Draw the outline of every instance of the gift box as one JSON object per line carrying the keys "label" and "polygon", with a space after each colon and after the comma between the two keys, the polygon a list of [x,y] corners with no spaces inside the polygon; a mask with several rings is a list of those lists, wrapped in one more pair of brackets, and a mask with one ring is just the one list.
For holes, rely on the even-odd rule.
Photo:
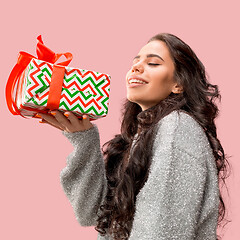
{"label": "gift box", "polygon": [[[67,66],[72,59],[72,53],[60,53],[56,54],[46,47],[43,43],[40,35],[38,38],[37,52],[38,58],[24,52],[19,53],[18,61],[11,73],[6,88],[6,99],[10,112],[15,115],[20,115],[23,117],[35,117],[35,114],[39,112],[45,113],[51,110],[57,109],[62,112],[71,111],[79,118],[84,114],[89,115],[89,119],[92,120],[98,119],[106,116],[108,112],[110,87],[110,83],[111,75],[85,69],[74,68]],[[56,62],[62,55],[66,57],[67,61],[56,64]]]}

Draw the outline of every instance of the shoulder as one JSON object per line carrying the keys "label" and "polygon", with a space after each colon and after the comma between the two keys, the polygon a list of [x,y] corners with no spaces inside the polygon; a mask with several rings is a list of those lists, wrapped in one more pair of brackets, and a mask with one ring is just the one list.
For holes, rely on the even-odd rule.
{"label": "shoulder", "polygon": [[193,116],[186,112],[182,110],[175,110],[160,120],[157,125],[157,130],[155,140],[155,147],[160,144],[162,146],[169,147],[169,148],[173,146],[187,152],[192,155],[192,154],[196,155],[201,154],[207,149],[211,151],[208,139],[205,132],[201,126]]}

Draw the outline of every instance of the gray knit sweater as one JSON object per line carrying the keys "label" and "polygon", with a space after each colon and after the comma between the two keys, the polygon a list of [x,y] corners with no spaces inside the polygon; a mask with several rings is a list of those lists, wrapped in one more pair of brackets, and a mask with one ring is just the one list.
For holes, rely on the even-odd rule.
{"label": "gray knit sweater", "polygon": [[[216,240],[216,235],[218,215],[219,196],[219,192],[217,172],[215,161],[211,147],[204,131],[194,118],[183,111],[179,111],[175,110],[163,118],[158,123],[158,127],[153,144],[153,156],[148,179],[138,194],[136,200],[136,209],[133,221],[133,225],[129,239],[130,240]],[[72,133],[62,132],[69,140],[74,148],[73,152],[67,157],[66,167],[61,170],[60,177],[61,185],[72,206],[77,220],[81,226],[96,226],[96,221],[97,217],[96,213],[103,202],[107,192],[107,183],[103,157],[100,147],[100,140],[97,125],[93,123],[93,127],[87,130]],[[111,238],[106,236],[104,237],[98,234],[97,240],[111,240]],[[132,148],[134,147],[135,139],[133,143]]]}

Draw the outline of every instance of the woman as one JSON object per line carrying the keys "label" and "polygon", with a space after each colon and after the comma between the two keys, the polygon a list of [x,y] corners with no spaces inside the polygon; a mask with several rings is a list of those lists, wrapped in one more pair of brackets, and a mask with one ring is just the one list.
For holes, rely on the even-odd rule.
{"label": "woman", "polygon": [[99,132],[96,124],[90,123],[88,116],[80,121],[71,111],[64,116],[60,111],[52,111],[53,117],[49,114],[40,114],[44,121],[62,130],[63,135],[67,137],[74,147],[74,151],[68,157],[67,165],[61,172],[61,184],[73,208],[75,215],[81,226],[94,226],[99,233],[97,239],[164,240],[169,239],[188,240],[192,239],[203,240],[216,240],[218,220],[223,220],[225,208],[219,189],[219,180],[225,178],[220,176],[221,171],[226,170],[227,160],[220,142],[217,137],[214,120],[218,114],[218,108],[213,102],[215,98],[220,98],[218,86],[210,84],[207,79],[204,66],[187,44],[172,34],[162,33],[152,37],[133,60],[132,66],[126,75],[127,99],[123,106],[121,132],[102,146],[108,145],[106,150],[100,148]]}

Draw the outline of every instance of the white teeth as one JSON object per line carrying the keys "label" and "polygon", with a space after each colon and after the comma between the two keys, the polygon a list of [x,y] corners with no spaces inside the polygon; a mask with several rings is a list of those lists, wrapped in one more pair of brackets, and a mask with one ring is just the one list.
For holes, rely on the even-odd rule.
{"label": "white teeth", "polygon": [[137,79],[131,79],[129,82],[130,84],[135,82],[144,84],[148,84],[147,83]]}

